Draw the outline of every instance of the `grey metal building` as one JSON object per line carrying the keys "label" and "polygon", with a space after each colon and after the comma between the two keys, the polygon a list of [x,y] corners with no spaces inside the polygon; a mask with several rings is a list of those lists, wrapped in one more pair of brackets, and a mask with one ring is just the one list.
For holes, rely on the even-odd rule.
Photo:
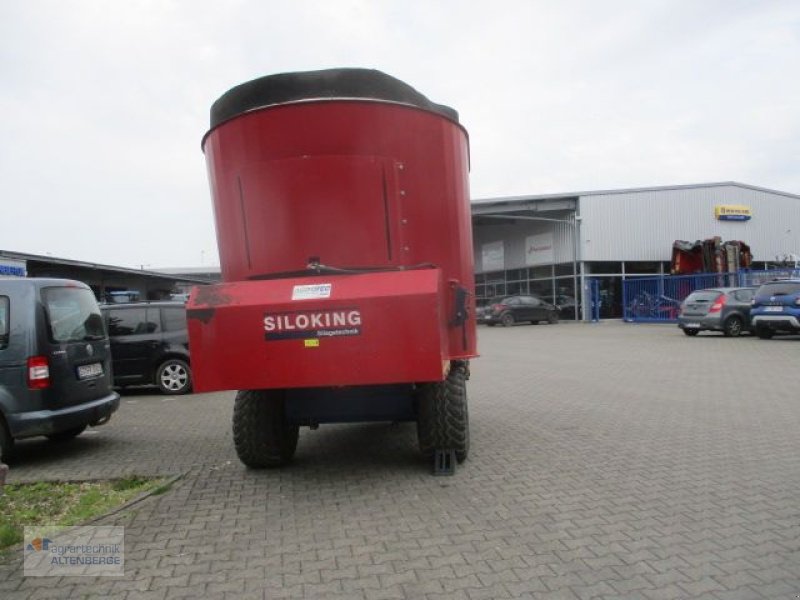
{"label": "grey metal building", "polygon": [[602,318],[622,317],[621,297],[622,281],[627,278],[669,273],[672,245],[675,240],[693,241],[718,236],[726,241],[739,240],[749,244],[757,268],[783,263],[791,256],[800,254],[800,196],[734,182],[478,199],[472,205],[477,294],[479,300],[517,293],[533,293],[560,304],[584,297],[588,278],[599,280]]}

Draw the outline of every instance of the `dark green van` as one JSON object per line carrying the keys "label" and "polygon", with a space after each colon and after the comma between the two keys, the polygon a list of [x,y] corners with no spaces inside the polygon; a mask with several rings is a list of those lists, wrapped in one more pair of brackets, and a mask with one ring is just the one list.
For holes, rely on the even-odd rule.
{"label": "dark green van", "polygon": [[8,456],[16,439],[45,436],[55,441],[68,440],[82,433],[87,426],[95,426],[107,422],[119,406],[119,395],[112,390],[110,344],[99,308],[91,289],[83,283],[61,279],[9,278],[0,280],[0,456]]}

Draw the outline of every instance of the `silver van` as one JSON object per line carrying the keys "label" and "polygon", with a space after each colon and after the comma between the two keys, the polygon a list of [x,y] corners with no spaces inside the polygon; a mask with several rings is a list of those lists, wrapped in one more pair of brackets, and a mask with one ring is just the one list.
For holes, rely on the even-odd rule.
{"label": "silver van", "polygon": [[100,310],[91,289],[83,283],[64,279],[10,278],[0,280],[0,457],[8,457],[16,439],[45,436],[54,441],[65,441],[82,433],[86,427],[104,424],[119,407],[119,396],[112,388],[110,345]]}

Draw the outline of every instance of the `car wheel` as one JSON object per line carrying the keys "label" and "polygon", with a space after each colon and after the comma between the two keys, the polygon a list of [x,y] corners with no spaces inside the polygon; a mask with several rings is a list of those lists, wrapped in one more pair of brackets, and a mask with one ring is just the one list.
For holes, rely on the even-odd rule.
{"label": "car wheel", "polygon": [[730,316],[725,322],[723,326],[723,332],[726,337],[737,337],[741,335],[743,328],[743,322],[741,318],[737,316]]}
{"label": "car wheel", "polygon": [[235,399],[232,427],[235,450],[241,462],[251,468],[277,467],[288,463],[295,453],[298,440],[299,426],[290,424],[285,416],[285,393],[281,390],[244,390],[238,392]]}
{"label": "car wheel", "polygon": [[496,323],[488,322],[485,324],[490,327],[495,327],[496,325]]}
{"label": "car wheel", "polygon": [[466,383],[466,364],[462,362],[454,362],[447,379],[441,382],[419,384],[418,391],[419,412],[417,423],[419,448],[422,454],[428,458],[432,458],[436,450],[454,450],[458,464],[462,462],[468,457],[470,442],[468,409]]}
{"label": "car wheel", "polygon": [[501,316],[501,324],[505,327],[510,327],[510,326],[514,325],[515,321],[514,316],[509,312],[506,313]]}
{"label": "car wheel", "polygon": [[175,395],[188,393],[191,389],[192,384],[190,367],[185,361],[178,359],[169,359],[160,365],[156,374],[156,382],[162,393],[166,394]]}
{"label": "car wheel", "polygon": [[9,459],[14,446],[14,441],[8,431],[2,418],[0,418],[0,462]]}
{"label": "car wheel", "polygon": [[557,324],[559,320],[559,315],[555,312],[551,312],[548,316],[547,320],[549,324]]}
{"label": "car wheel", "polygon": [[683,333],[687,336],[693,337],[698,335],[699,331],[700,330],[694,329],[682,329]]}
{"label": "car wheel", "polygon": [[67,430],[52,434],[46,436],[48,439],[54,442],[65,442],[70,440],[78,436],[87,428],[86,424],[81,426],[72,428]]}
{"label": "car wheel", "polygon": [[774,331],[766,327],[761,326],[756,328],[756,332],[757,336],[761,339],[771,339],[774,335]]}

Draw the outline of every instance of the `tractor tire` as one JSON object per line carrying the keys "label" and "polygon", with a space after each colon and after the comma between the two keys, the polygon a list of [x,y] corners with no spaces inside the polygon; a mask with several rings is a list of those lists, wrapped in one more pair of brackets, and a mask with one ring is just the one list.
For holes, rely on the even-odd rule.
{"label": "tractor tire", "polygon": [[47,435],[47,437],[50,441],[58,443],[69,441],[80,435],[86,428],[86,425],[82,425],[74,428],[52,434]]}
{"label": "tractor tire", "polygon": [[763,326],[759,326],[756,330],[757,336],[761,339],[770,339],[775,335],[773,330]]}
{"label": "tractor tire", "polygon": [[682,329],[683,333],[687,336],[693,337],[698,335],[699,331],[698,329]]}
{"label": "tractor tire", "polygon": [[233,436],[236,452],[241,462],[251,468],[279,467],[290,462],[295,452],[298,440],[299,426],[290,424],[286,421],[283,390],[244,390],[238,392],[235,400],[233,416]]}
{"label": "tractor tire", "polygon": [[417,426],[420,451],[428,458],[432,458],[436,450],[454,450],[459,464],[468,457],[470,442],[468,408],[466,385],[467,371],[466,363],[459,361],[453,363],[448,377],[441,382],[419,384],[418,389],[418,415]]}
{"label": "tractor tire", "polygon": [[744,326],[743,320],[737,316],[732,316],[727,319],[723,325],[723,332],[724,336],[729,337],[736,337],[740,336],[743,330]]}

